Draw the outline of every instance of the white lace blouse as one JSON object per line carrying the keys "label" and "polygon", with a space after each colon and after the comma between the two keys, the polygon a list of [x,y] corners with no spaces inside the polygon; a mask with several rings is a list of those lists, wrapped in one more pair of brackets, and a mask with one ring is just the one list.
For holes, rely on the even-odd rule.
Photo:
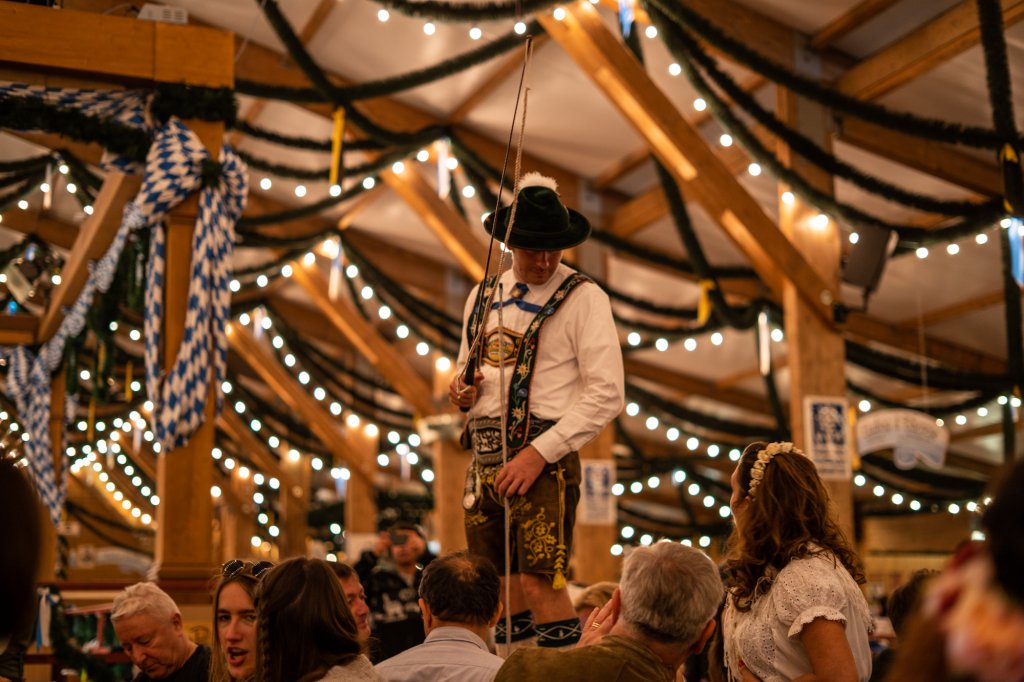
{"label": "white lace blouse", "polygon": [[868,638],[872,623],[867,603],[857,584],[837,559],[829,552],[789,562],[779,573],[769,591],[755,600],[750,610],[745,612],[737,611],[729,597],[723,616],[725,657],[731,680],[741,680],[740,661],[757,677],[764,682],[783,682],[814,672],[800,638],[803,627],[819,617],[843,623],[856,666],[858,681],[867,682],[871,672],[871,657]]}

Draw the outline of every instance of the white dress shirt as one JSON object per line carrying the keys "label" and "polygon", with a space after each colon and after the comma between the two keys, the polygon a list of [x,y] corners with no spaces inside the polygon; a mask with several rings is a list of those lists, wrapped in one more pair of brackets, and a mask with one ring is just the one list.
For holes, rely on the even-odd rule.
{"label": "white dress shirt", "polygon": [[437,627],[428,634],[424,643],[403,652],[378,664],[375,669],[386,682],[492,682],[504,660],[490,653],[485,644],[477,635],[462,627]]}
{"label": "white dress shirt", "polygon": [[[546,320],[541,328],[529,399],[530,412],[537,417],[558,422],[531,443],[548,463],[553,463],[592,440],[621,410],[624,404],[624,376],[621,350],[608,296],[594,283],[586,282],[576,287],[553,315]],[[505,364],[505,389],[499,392],[501,368],[483,362],[480,367],[484,377],[478,401],[470,411],[470,417],[500,417],[502,396],[506,401],[515,361],[514,357]],[[542,306],[574,270],[561,263],[551,279],[543,285],[529,285],[529,290],[523,298],[525,302]],[[536,315],[511,304],[500,309],[504,328],[516,334],[523,334]],[[511,268],[498,279],[507,300],[517,280]],[[457,366],[463,371],[469,354],[464,330]],[[486,324],[487,333],[498,328],[498,310],[490,310]],[[467,302],[464,315],[464,328],[475,303],[477,288],[473,288]]]}

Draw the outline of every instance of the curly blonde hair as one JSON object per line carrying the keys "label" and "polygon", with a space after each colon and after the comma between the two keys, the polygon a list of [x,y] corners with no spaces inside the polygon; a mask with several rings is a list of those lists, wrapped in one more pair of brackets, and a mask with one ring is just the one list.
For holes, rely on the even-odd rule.
{"label": "curly blonde hair", "polygon": [[[812,461],[790,444],[754,442],[745,449],[738,464],[740,488],[748,503],[737,521],[728,543],[728,554],[723,568],[729,593],[737,610],[748,611],[756,599],[768,592],[775,577],[791,561],[817,554],[833,555],[858,583],[865,582],[856,555],[829,510],[829,495]],[[770,446],[775,455],[760,465],[760,476],[755,495],[750,495],[752,476],[759,454]]]}

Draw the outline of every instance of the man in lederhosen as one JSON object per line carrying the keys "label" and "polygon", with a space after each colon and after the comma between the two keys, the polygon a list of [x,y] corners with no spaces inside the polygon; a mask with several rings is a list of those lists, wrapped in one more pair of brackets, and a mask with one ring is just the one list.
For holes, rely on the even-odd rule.
{"label": "man in lederhosen", "polygon": [[[513,268],[485,282],[483,296],[475,288],[467,300],[458,374],[450,386],[449,401],[462,408],[470,408],[465,438],[475,457],[468,473],[464,500],[466,533],[470,550],[490,558],[501,572],[504,566],[504,498],[510,502],[511,603],[513,648],[530,642],[535,635],[537,646],[571,647],[580,637],[580,624],[564,586],[576,510],[580,494],[580,464],[578,450],[597,435],[623,408],[623,362],[608,296],[592,281],[560,262],[563,250],[583,243],[591,232],[585,216],[562,205],[554,180],[531,172],[521,182],[513,226],[507,244],[513,255]],[[469,347],[482,324],[484,328],[480,358],[471,386],[462,377],[469,355]],[[499,240],[504,240],[512,207],[499,209],[484,225]],[[509,464],[502,468],[501,413],[501,364],[507,388],[504,397]],[[480,314],[492,288],[496,291],[487,315]],[[495,635],[499,646],[505,643],[504,619]],[[504,329],[498,329],[499,307]]]}

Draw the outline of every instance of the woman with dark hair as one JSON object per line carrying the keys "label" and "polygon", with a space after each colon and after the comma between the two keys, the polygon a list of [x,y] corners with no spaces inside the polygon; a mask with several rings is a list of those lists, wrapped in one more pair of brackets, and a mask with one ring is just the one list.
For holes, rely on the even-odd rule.
{"label": "woman with dark hair", "polygon": [[727,592],[723,621],[725,660],[731,680],[776,682],[784,680],[866,682],[872,670],[868,636],[872,622],[867,603],[857,584],[864,581],[853,551],[829,512],[829,497],[813,463],[791,443],[757,443],[747,446],[732,476],[731,507],[735,523],[724,568]]}
{"label": "woman with dark hair", "polygon": [[356,624],[335,574],[325,560],[300,558],[288,559],[269,571],[258,586],[256,596],[259,618],[259,640],[261,656],[258,679],[262,682],[313,682],[320,679],[329,682],[384,682],[364,655]]}
{"label": "woman with dark hair", "polygon": [[214,591],[213,604],[214,609],[213,652],[210,668],[210,682],[247,682],[255,677],[257,662],[257,614],[253,596],[261,575],[273,566],[270,562],[262,561],[255,563],[235,559],[225,563]]}

